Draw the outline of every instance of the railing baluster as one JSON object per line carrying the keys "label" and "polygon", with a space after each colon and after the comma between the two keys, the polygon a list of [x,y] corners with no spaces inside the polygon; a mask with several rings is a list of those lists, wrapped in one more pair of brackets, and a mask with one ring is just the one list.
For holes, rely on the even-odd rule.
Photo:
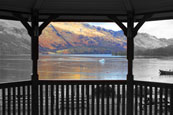
{"label": "railing baluster", "polygon": [[77,93],[75,94],[77,94],[76,98],[76,102],[77,106],[76,104],[77,110],[76,111],[77,115],[79,115],[79,97],[80,99],[79,94],[79,84],[77,84]]}
{"label": "railing baluster", "polygon": [[171,86],[170,91],[170,115],[173,115],[173,88]]}
{"label": "railing baluster", "polygon": [[102,91],[101,95],[102,93],[102,115],[106,114],[105,113],[105,106],[104,108],[105,102],[105,94],[106,96],[105,90],[105,86],[106,85],[102,84],[102,88],[101,93]]}
{"label": "railing baluster", "polygon": [[106,109],[107,107],[107,115],[109,115],[109,98],[110,94],[109,90],[110,92],[109,84],[107,84],[106,90],[107,100],[107,104],[106,102],[107,106]]}
{"label": "railing baluster", "polygon": [[149,91],[149,99],[150,105],[149,108],[150,106],[149,111],[149,115],[152,115],[152,103],[153,105],[152,96],[152,86],[150,86],[149,89],[150,93]]}
{"label": "railing baluster", "polygon": [[92,84],[92,115],[95,115],[94,111],[95,113],[95,96],[94,98],[95,94],[94,89],[94,84]]}
{"label": "railing baluster", "polygon": [[120,84],[117,84],[117,115],[120,115]]}
{"label": "railing baluster", "polygon": [[26,101],[25,103],[26,99],[26,93],[25,95],[26,92],[25,85],[21,88],[23,88],[23,115],[27,114],[26,113]]}
{"label": "railing baluster", "polygon": [[20,90],[20,86],[18,86],[18,96],[17,94],[18,102],[18,115],[22,114],[21,113],[21,104],[20,97],[21,97]]}
{"label": "railing baluster", "polygon": [[11,113],[11,88],[8,88],[8,101],[7,99],[8,105],[8,115],[12,114]]}
{"label": "railing baluster", "polygon": [[64,115],[64,84],[62,84],[61,87],[61,115]]}
{"label": "railing baluster", "polygon": [[135,115],[138,115],[138,85],[136,83],[135,88],[135,112],[134,110]]}
{"label": "railing baluster", "polygon": [[28,85],[27,88],[27,109],[28,107],[27,111],[28,115],[30,115],[31,111],[30,113],[31,106],[30,108],[31,105],[30,100],[31,93],[30,92],[31,87],[30,89],[30,85]]}
{"label": "railing baluster", "polygon": [[90,105],[89,107],[90,103],[90,98],[89,100],[90,96],[89,98],[90,94],[90,87],[89,86],[91,85],[87,84],[86,87],[87,100],[87,110],[86,115],[90,115],[90,111],[89,113],[90,107],[89,109]]}
{"label": "railing baluster", "polygon": [[51,115],[54,115],[54,84],[51,84]]}
{"label": "railing baluster", "polygon": [[147,86],[144,87],[145,94],[145,98],[143,108],[144,106],[144,114],[147,115],[148,115],[147,108],[148,100],[147,96],[148,94],[147,90],[148,92]]}
{"label": "railing baluster", "polygon": [[159,104],[160,104],[159,111],[159,115],[162,115],[162,110],[163,112],[162,108],[163,110],[162,106],[163,100],[162,95],[163,97],[162,93],[163,95],[163,89],[164,88],[160,87],[160,97],[159,95],[160,99]]}
{"label": "railing baluster", "polygon": [[82,91],[82,101],[81,99],[82,103],[82,115],[84,115],[85,109],[84,105],[85,107],[84,103],[85,105],[85,85],[83,84],[81,89],[82,89],[81,93]]}
{"label": "railing baluster", "polygon": [[140,96],[140,102],[139,100],[140,104],[140,107],[139,105],[140,111],[139,109],[140,115],[142,115],[142,103],[143,105],[142,98],[142,85],[140,85],[140,90],[139,88]]}
{"label": "railing baluster", "polygon": [[6,91],[4,87],[2,90],[2,101],[3,99],[2,104],[3,108],[2,106],[3,111],[3,115],[6,115],[6,92],[5,94]]}
{"label": "railing baluster", "polygon": [[48,115],[48,110],[49,112],[48,105],[48,84],[46,84],[45,87],[45,111],[46,115]]}
{"label": "railing baluster", "polygon": [[168,113],[168,87],[165,87],[165,93],[164,91],[165,98],[164,102],[165,108],[165,115],[169,114]]}
{"label": "railing baluster", "polygon": [[40,115],[43,115],[43,86],[44,85],[40,84]]}
{"label": "railing baluster", "polygon": [[74,115],[74,93],[75,95],[74,89],[74,85],[72,83],[71,88],[71,93],[72,91],[71,100],[71,111],[72,115]]}
{"label": "railing baluster", "polygon": [[59,115],[59,85],[57,83],[56,88],[56,115]]}
{"label": "railing baluster", "polygon": [[125,84],[123,84],[122,87],[122,115],[125,115]]}
{"label": "railing baluster", "polygon": [[[116,114],[115,113],[115,86],[116,85],[112,84],[112,92],[113,90],[112,95],[112,115]],[[124,109],[124,111],[125,111],[125,110]]]}
{"label": "railing baluster", "polygon": [[157,86],[155,86],[155,98],[154,96],[155,100],[155,113],[154,111],[155,115],[157,115],[157,103],[158,97]]}
{"label": "railing baluster", "polygon": [[67,83],[66,88],[66,113],[67,111],[66,115],[69,115],[69,85]]}
{"label": "railing baluster", "polygon": [[96,103],[97,111],[97,115],[99,115],[99,97],[100,89],[98,83],[96,86],[96,93],[97,91],[96,96]]}
{"label": "railing baluster", "polygon": [[13,87],[13,115],[16,115],[16,87]]}

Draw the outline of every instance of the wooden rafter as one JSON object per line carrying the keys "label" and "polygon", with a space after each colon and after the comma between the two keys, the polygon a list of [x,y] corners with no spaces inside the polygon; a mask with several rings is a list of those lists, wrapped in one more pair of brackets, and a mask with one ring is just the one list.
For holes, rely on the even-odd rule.
{"label": "wooden rafter", "polygon": [[54,19],[58,17],[59,16],[53,15],[51,16],[50,16],[40,25],[39,30],[39,34],[41,34],[43,29]]}
{"label": "wooden rafter", "polygon": [[30,25],[29,26],[28,22],[21,14],[13,13],[14,16],[20,20],[20,21],[24,26],[27,30],[29,35],[33,34],[32,33],[32,29]]}
{"label": "wooden rafter", "polygon": [[115,16],[107,16],[116,23],[123,31],[126,36],[127,34],[127,29],[125,25]]}
{"label": "wooden rafter", "polygon": [[135,27],[134,30],[134,35],[135,37],[138,31],[145,22],[147,20],[153,16],[153,14],[146,14],[148,15],[144,15],[143,17],[138,23]]}

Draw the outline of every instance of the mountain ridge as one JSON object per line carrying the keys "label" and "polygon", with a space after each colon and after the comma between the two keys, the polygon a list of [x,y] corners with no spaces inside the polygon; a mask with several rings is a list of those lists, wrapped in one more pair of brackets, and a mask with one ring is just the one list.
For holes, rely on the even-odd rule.
{"label": "mountain ridge", "polygon": [[[51,22],[43,31],[39,39],[39,43],[40,53],[46,54],[67,53],[109,53],[126,52],[127,45],[126,41],[126,37],[124,36],[123,31],[115,31],[87,24],[87,23],[65,22]],[[31,38],[27,35],[27,31],[24,27],[20,25],[16,22],[15,21],[13,26],[13,22],[5,21],[0,20],[0,36],[1,44],[0,46],[1,54],[30,54],[30,44]],[[160,39],[154,36],[150,35],[146,33],[138,33],[134,40],[135,48],[135,52],[145,51],[150,50],[161,48],[166,48],[170,45],[173,45],[173,39],[168,40],[164,38]]]}

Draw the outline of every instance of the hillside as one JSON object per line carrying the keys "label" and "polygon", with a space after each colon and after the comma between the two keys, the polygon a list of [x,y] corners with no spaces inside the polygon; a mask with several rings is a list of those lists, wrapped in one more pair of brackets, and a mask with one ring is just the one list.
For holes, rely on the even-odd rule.
{"label": "hillside", "polygon": [[[86,53],[84,54],[91,53],[103,53],[101,54],[109,53],[126,52],[126,38],[123,33],[122,31],[114,31],[106,29],[100,27],[92,26],[86,23],[66,22],[52,22],[46,27],[42,33],[42,34],[39,39],[39,43],[40,53],[46,54],[67,53],[79,53],[77,54]],[[27,34],[27,32],[23,26],[18,22],[10,21],[0,20],[0,41],[1,39],[0,46],[0,54],[30,54],[30,38]],[[142,54],[141,51],[144,54],[150,50],[151,51],[153,50],[158,51],[155,49],[164,48],[172,48],[168,46],[173,44],[173,40],[171,39],[168,40],[163,38],[159,39],[146,33],[138,33],[134,41],[135,43],[135,54]]]}
{"label": "hillside", "polygon": [[[45,29],[40,37],[40,44],[41,52],[43,53],[47,52],[48,53],[110,53],[120,51],[125,51],[126,47],[126,39],[124,36],[122,31],[115,32],[111,31],[107,31],[107,30],[102,28],[91,26],[85,23],[66,23],[60,22],[58,23],[53,23],[49,24],[47,28],[45,28]],[[79,51],[77,49],[78,47]]]}

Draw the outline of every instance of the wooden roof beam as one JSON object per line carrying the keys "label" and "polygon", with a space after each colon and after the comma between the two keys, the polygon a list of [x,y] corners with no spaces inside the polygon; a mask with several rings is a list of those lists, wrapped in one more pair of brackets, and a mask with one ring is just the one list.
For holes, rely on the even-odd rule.
{"label": "wooden roof beam", "polygon": [[132,36],[136,36],[138,31],[145,22],[147,20],[153,16],[153,14],[146,14],[148,15],[144,15],[143,17],[138,23],[135,27],[134,30],[134,35]]}
{"label": "wooden roof beam", "polygon": [[14,16],[20,20],[20,21],[27,30],[29,35],[31,36],[32,34],[32,29],[28,22],[22,15],[17,13],[13,13]]}
{"label": "wooden roof beam", "polygon": [[39,35],[40,35],[45,27],[53,20],[59,17],[55,15],[51,15],[53,16],[50,16],[40,25],[39,30]]}
{"label": "wooden roof beam", "polygon": [[107,16],[116,23],[123,31],[126,36],[127,34],[127,28],[126,27],[116,16],[110,15],[111,16]]}

